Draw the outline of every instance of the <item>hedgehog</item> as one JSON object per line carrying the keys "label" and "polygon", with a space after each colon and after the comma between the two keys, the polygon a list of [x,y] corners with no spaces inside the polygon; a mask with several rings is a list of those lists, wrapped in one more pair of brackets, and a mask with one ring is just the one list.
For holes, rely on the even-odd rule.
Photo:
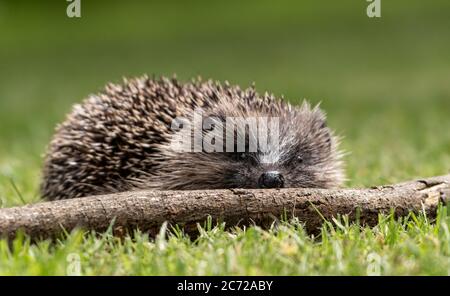
{"label": "hedgehog", "polygon": [[[245,89],[238,86],[199,78],[183,83],[174,78],[143,76],[131,79],[124,78],[122,84],[109,83],[100,93],[88,96],[81,104],[75,104],[63,123],[59,124],[46,152],[42,174],[41,195],[50,200],[73,198],[135,190],[188,190],[250,188],[282,188],[286,187],[331,188],[340,187],[345,179],[341,152],[339,148],[339,139],[327,125],[326,115],[318,105],[314,107],[306,101],[298,105],[292,104],[269,93],[259,94],[253,85]],[[268,143],[264,149],[249,150],[250,139],[255,138],[255,132],[247,127],[242,133],[234,129],[229,135],[238,143],[244,143],[238,150],[234,143],[232,151],[207,151],[203,149],[195,151],[178,151],[173,143],[178,143],[182,124],[174,128],[176,119],[193,120],[197,109],[202,109],[202,118],[212,118],[216,124],[230,118],[277,118],[277,125],[267,129],[269,134],[276,131],[277,136],[276,147]],[[213,143],[222,145],[218,140],[223,134],[221,129],[215,129]],[[201,136],[212,131],[210,127],[201,126]],[[190,145],[202,144],[196,138]],[[227,137],[223,142],[224,147],[230,141]],[[187,136],[195,138],[192,133]]]}

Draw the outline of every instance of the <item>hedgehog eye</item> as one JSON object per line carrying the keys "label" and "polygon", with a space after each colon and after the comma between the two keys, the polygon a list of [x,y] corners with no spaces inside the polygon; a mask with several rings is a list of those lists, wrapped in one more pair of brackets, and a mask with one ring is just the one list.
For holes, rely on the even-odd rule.
{"label": "hedgehog eye", "polygon": [[246,159],[246,157],[245,153],[232,153],[231,155],[233,159],[237,161],[241,161]]}
{"label": "hedgehog eye", "polygon": [[303,163],[303,159],[304,160],[302,156],[297,156],[297,160],[299,163]]}
{"label": "hedgehog eye", "polygon": [[234,159],[238,161],[243,161],[247,159],[248,157],[246,153],[234,153],[233,156]]}

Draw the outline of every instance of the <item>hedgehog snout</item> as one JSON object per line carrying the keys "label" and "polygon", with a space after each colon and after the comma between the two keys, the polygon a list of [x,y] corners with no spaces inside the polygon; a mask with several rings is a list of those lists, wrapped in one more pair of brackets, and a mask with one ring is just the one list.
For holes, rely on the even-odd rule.
{"label": "hedgehog snout", "polygon": [[284,178],[280,172],[276,171],[268,171],[266,172],[265,172],[259,177],[258,182],[258,186],[261,188],[280,188],[284,187]]}

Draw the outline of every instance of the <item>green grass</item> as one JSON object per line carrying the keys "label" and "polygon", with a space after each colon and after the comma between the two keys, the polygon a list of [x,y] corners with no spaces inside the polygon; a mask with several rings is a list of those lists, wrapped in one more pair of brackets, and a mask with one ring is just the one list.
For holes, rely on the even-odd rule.
{"label": "green grass", "polygon": [[0,241],[1,273],[9,275],[20,274],[42,275],[73,274],[79,271],[84,275],[168,275],[341,275],[447,275],[450,271],[450,219],[445,208],[441,208],[436,223],[430,224],[423,215],[413,215],[398,222],[389,216],[380,217],[378,226],[371,228],[365,228],[355,224],[350,224],[343,218],[337,220],[336,224],[326,223],[318,237],[309,236],[304,232],[303,227],[297,220],[279,223],[267,231],[254,227],[225,231],[223,225],[200,227],[200,236],[195,239],[190,239],[179,231],[173,231],[166,235],[163,227],[157,240],[150,240],[147,235],[137,232],[122,239],[112,236],[110,232],[98,235],[76,232],[52,245],[47,241],[31,244],[29,240],[20,235],[14,242],[11,251],[6,241]]}
{"label": "green grass", "polygon": [[[258,91],[269,90],[298,104],[304,97],[315,103],[320,102],[328,114],[330,126],[343,136],[343,148],[351,153],[346,157],[348,185],[353,187],[368,186],[448,173],[450,168],[450,38],[450,4],[446,1],[383,1],[382,19],[368,19],[365,15],[366,1],[283,1],[276,5],[268,1],[191,2],[131,4],[121,1],[82,1],[82,18],[77,20],[65,17],[65,2],[37,4],[33,1],[0,1],[0,206],[4,207],[39,201],[38,186],[42,155],[56,125],[74,104],[90,93],[98,91],[108,81],[118,81],[124,76],[176,74],[183,80],[198,75],[245,85],[255,81]],[[285,222],[268,232],[255,227],[225,231],[220,227],[204,230],[196,241],[176,233],[155,241],[140,232],[121,240],[107,234],[84,234],[76,232],[54,244],[44,241],[32,245],[26,237],[18,236],[10,250],[6,241],[0,239],[0,274],[66,274],[72,258],[81,258],[81,274],[365,274],[373,268],[371,261],[380,259],[380,274],[449,274],[449,221],[446,210],[442,209],[436,224],[419,215],[400,222],[384,215],[376,227],[366,228],[353,224],[341,226],[325,224],[320,236],[312,237],[305,234],[301,225],[295,221]]]}

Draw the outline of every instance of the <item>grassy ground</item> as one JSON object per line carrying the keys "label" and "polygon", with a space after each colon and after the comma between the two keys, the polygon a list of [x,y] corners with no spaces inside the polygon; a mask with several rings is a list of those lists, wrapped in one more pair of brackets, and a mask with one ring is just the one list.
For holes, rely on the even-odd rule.
{"label": "grassy ground", "polygon": [[[0,206],[4,207],[39,201],[38,187],[41,156],[57,122],[62,120],[72,104],[89,94],[98,90],[108,81],[119,81],[122,76],[134,76],[143,74],[170,75],[176,73],[182,80],[198,75],[245,85],[255,81],[259,91],[269,90],[295,103],[305,98],[318,103],[328,112],[330,125],[344,136],[343,148],[351,153],[347,157],[348,186],[366,186],[447,173],[450,167],[450,38],[450,4],[446,1],[382,1],[382,19],[369,19],[365,14],[366,1],[283,1],[275,6],[273,1],[161,3],[135,4],[115,1],[88,3],[82,0],[82,19],[68,19],[65,15],[65,1],[39,5],[32,1],[0,1]],[[344,223],[325,224],[319,237],[306,236],[300,224],[291,221],[269,231],[251,228],[226,232],[220,227],[206,227],[199,238],[193,242],[179,233],[153,241],[140,232],[122,242],[108,235],[74,233],[54,244],[45,241],[31,245],[26,237],[17,237],[10,251],[5,241],[0,240],[0,274],[65,274],[72,271],[79,258],[82,274],[374,274],[448,274],[450,267],[450,222],[445,208],[440,211],[439,222],[432,223],[422,216],[412,216],[403,222],[384,216],[377,227],[367,228]]]}

